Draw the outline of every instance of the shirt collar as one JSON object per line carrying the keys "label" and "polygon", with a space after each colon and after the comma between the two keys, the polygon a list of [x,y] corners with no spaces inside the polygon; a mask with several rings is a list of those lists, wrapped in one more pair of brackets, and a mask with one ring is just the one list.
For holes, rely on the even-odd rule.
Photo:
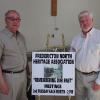
{"label": "shirt collar", "polygon": [[[87,34],[87,36],[91,36],[93,33],[95,28],[93,27]],[[81,35],[84,39],[86,36],[82,33],[81,34]]]}
{"label": "shirt collar", "polygon": [[[14,36],[12,32],[11,32],[6,28],[2,30],[4,31],[3,32],[6,34],[8,35],[6,36],[9,36],[11,38],[15,37]],[[20,32],[18,30],[16,34],[18,35]]]}

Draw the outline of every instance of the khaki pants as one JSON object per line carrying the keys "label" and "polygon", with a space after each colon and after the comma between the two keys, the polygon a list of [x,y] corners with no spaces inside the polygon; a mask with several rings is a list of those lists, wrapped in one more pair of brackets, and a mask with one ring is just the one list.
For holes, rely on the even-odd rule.
{"label": "khaki pants", "polygon": [[84,75],[80,72],[76,70],[76,100],[100,100],[100,90],[96,91],[93,90],[92,87],[93,82],[95,81],[98,75],[97,74],[91,75]]}
{"label": "khaki pants", "polygon": [[26,94],[26,88],[27,82],[26,71],[23,71],[25,72],[13,74],[9,73],[3,73],[3,75],[8,84],[9,88],[9,90],[10,90],[8,95],[4,95],[0,93],[0,100],[28,100]]}

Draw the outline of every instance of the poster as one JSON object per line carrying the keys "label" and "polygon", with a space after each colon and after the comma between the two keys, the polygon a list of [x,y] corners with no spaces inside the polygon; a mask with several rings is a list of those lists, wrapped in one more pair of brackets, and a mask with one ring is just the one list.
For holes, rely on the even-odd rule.
{"label": "poster", "polygon": [[75,94],[75,53],[73,52],[32,52],[32,95],[50,95],[54,96],[52,95],[61,96],[74,96]]}

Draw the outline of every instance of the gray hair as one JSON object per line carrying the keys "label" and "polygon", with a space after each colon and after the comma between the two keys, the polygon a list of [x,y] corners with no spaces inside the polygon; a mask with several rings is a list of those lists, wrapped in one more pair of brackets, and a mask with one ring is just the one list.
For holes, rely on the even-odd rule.
{"label": "gray hair", "polygon": [[21,15],[15,10],[9,10],[5,13],[5,17],[6,17],[10,14],[9,13],[13,12],[17,14],[19,16]]}
{"label": "gray hair", "polygon": [[80,17],[87,15],[91,16],[89,17],[93,19],[93,14],[87,10],[83,10],[85,11],[80,12],[78,16],[79,21],[80,19]]}

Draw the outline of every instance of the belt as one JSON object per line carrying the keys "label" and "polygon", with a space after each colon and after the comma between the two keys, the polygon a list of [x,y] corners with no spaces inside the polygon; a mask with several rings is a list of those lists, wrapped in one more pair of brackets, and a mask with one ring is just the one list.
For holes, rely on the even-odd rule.
{"label": "belt", "polygon": [[14,74],[17,73],[15,74],[20,73],[21,73],[26,69],[21,69],[23,70],[16,71],[12,71],[6,70],[2,70],[2,72],[6,73],[10,73]]}
{"label": "belt", "polygon": [[91,75],[98,74],[100,71],[95,72],[97,71],[87,72],[82,72],[76,69],[77,71],[85,75]]}

